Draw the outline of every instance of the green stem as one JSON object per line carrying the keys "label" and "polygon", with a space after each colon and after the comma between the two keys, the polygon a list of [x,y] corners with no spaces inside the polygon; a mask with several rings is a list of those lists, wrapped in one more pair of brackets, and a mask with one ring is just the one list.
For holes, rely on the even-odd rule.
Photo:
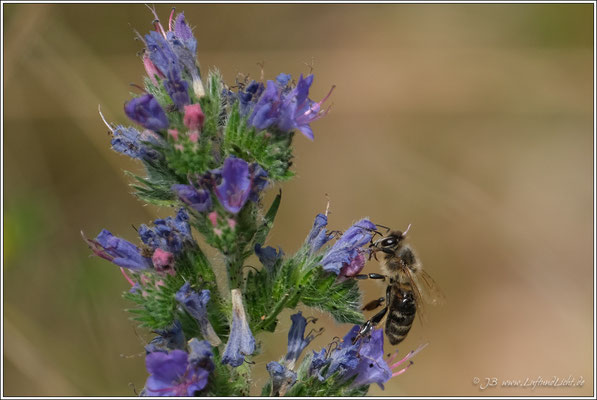
{"label": "green stem", "polygon": [[277,303],[271,313],[266,316],[267,317],[255,326],[254,334],[261,330],[264,330],[264,328],[276,321],[278,315],[284,308],[290,297],[290,293],[286,293]]}

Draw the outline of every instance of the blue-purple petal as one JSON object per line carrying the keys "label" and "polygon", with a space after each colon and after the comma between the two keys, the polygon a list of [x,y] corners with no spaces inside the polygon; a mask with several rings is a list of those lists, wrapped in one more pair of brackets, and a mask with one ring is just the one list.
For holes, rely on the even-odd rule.
{"label": "blue-purple petal", "polygon": [[155,131],[165,130],[169,125],[168,119],[163,109],[154,97],[150,94],[144,94],[129,101],[124,108],[126,115],[133,121],[146,128]]}
{"label": "blue-purple petal", "polygon": [[114,236],[108,231],[104,229],[100,233],[95,240],[104,250],[105,254],[107,254],[112,262],[118,266],[137,271],[145,270],[151,268],[151,264],[149,260],[141,255],[140,249],[133,244],[121,238]]}
{"label": "blue-purple petal", "polygon": [[188,223],[188,215],[183,208],[178,210],[176,217],[168,217],[165,219],[156,219],[153,223],[154,226],[151,228],[143,224],[139,227],[138,232],[144,244],[148,245],[153,249],[160,248],[163,250],[176,254],[181,252],[185,243],[193,241],[190,227]]}
{"label": "blue-purple petal", "polygon": [[327,216],[323,214],[318,214],[315,218],[313,226],[306,240],[306,245],[308,246],[310,254],[314,254],[324,245],[333,238],[333,235],[327,233],[326,229],[328,221]]}
{"label": "blue-purple petal", "polygon": [[288,334],[288,342],[286,360],[290,362],[295,362],[309,343],[314,339],[313,335],[304,336],[307,323],[307,320],[303,317],[301,312],[291,315],[292,324]]}
{"label": "blue-purple petal", "polygon": [[233,367],[238,367],[244,362],[245,356],[250,355],[255,351],[255,340],[250,329],[244,310],[242,302],[242,295],[237,288],[232,291],[232,301],[233,315],[229,338],[222,357],[222,364],[228,364]]}
{"label": "blue-purple petal", "polygon": [[350,264],[353,259],[358,256],[360,249],[365,245],[369,244],[376,227],[372,222],[367,219],[362,219],[349,228],[328,251],[320,263],[326,271],[330,271],[338,275],[345,264]]}
{"label": "blue-purple petal", "polygon": [[170,187],[177,195],[181,201],[188,205],[195,210],[199,212],[205,212],[210,211],[212,207],[212,203],[211,196],[208,190],[202,189],[195,189],[192,185],[177,184]]}
{"label": "blue-purple petal", "polygon": [[238,213],[242,208],[248,199],[251,192],[251,187],[252,183],[247,162],[239,158],[234,157],[230,157],[225,160],[224,165],[221,171],[221,184],[215,188],[215,192],[221,204],[228,211],[234,214]]}

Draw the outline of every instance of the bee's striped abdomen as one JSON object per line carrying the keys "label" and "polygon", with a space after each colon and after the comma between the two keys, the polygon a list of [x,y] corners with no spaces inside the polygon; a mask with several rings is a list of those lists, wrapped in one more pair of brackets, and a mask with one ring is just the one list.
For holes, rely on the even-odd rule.
{"label": "bee's striped abdomen", "polygon": [[416,306],[413,292],[408,289],[402,289],[397,285],[392,288],[392,295],[390,301],[385,328],[385,333],[392,345],[395,345],[401,342],[407,335],[412,325],[416,312]]}

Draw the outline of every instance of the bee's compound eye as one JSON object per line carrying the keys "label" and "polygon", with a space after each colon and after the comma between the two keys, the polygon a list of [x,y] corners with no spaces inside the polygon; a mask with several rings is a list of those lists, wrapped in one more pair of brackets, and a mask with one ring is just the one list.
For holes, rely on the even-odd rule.
{"label": "bee's compound eye", "polygon": [[384,247],[388,247],[392,246],[396,244],[396,239],[392,238],[388,238],[383,240],[382,239],[381,246]]}

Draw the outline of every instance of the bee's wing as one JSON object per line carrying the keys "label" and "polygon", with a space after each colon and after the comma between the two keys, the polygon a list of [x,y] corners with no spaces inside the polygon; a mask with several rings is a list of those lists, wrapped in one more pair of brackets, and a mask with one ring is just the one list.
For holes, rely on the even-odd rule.
{"label": "bee's wing", "polygon": [[428,273],[421,269],[417,274],[413,274],[415,283],[419,289],[422,295],[423,300],[428,304],[435,305],[442,305],[446,303],[445,296],[439,287]]}
{"label": "bee's wing", "polygon": [[416,273],[407,268],[403,268],[411,282],[418,314],[420,322],[423,323],[426,321],[426,313],[424,304],[439,305],[445,303],[445,297],[431,276],[421,269]]}

